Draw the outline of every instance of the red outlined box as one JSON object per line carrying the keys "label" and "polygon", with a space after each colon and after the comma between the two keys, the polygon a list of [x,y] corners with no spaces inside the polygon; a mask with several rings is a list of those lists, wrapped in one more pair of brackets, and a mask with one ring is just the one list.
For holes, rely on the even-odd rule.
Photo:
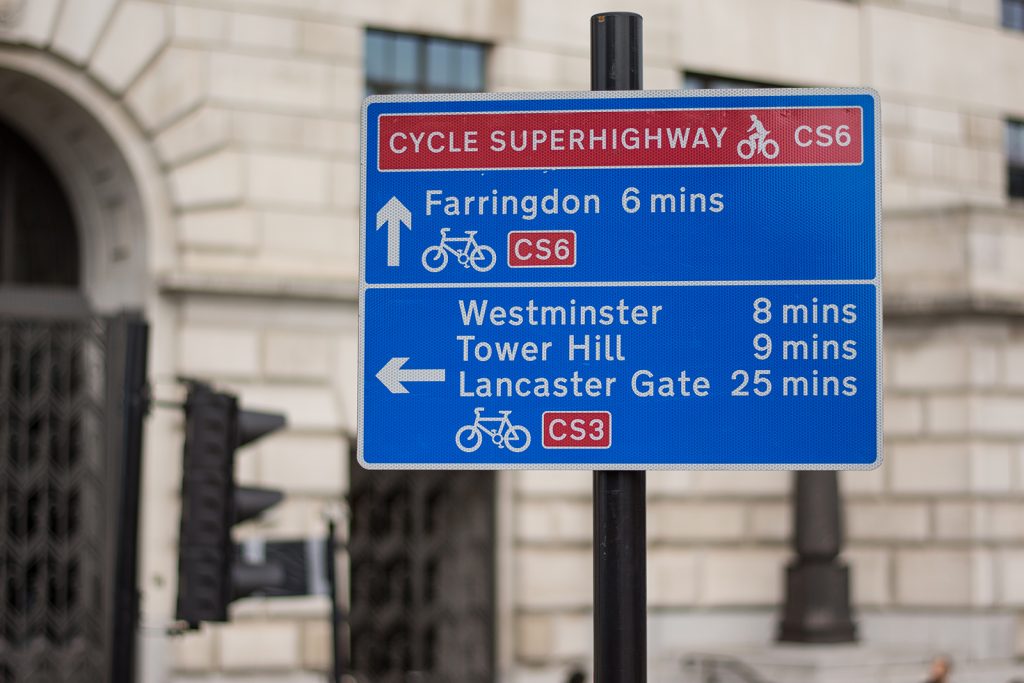
{"label": "red outlined box", "polygon": [[859,106],[588,110],[556,111],[379,114],[376,163],[379,171],[422,171],[512,169],[859,165],[863,163],[863,109]]}
{"label": "red outlined box", "polygon": [[542,444],[545,449],[591,448],[604,449],[611,448],[611,413],[607,411],[544,411],[542,418],[543,435]]}
{"label": "red outlined box", "polygon": [[510,231],[508,235],[508,244],[507,263],[510,268],[533,267],[574,267],[576,263],[576,232],[572,230],[561,230],[559,231]]}

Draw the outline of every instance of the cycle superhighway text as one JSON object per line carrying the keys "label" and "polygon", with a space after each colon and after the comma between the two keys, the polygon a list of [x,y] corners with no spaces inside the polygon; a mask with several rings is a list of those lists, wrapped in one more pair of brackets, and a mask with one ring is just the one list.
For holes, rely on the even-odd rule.
{"label": "cycle superhighway text", "polygon": [[880,463],[880,300],[876,94],[861,89],[814,90],[399,96],[369,98],[364,109],[360,303],[359,459],[369,468],[869,468]]}
{"label": "cycle superhighway text", "polygon": [[[836,107],[832,108],[754,108],[710,110],[654,109],[643,111],[590,111],[468,114],[459,116],[429,113],[379,116],[377,162],[379,170],[408,170],[587,167],[714,166],[718,165],[859,164],[863,160],[861,107]],[[759,124],[772,133],[771,143],[759,155],[757,145],[741,145]]]}

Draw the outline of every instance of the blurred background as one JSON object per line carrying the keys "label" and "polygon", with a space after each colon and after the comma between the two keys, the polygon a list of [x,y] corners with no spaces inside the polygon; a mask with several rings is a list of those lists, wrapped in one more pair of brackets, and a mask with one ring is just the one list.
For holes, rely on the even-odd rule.
{"label": "blurred background", "polygon": [[[885,465],[839,476],[846,540],[837,563],[848,565],[857,642],[838,645],[776,644],[793,524],[792,475],[784,472],[664,472],[648,478],[649,657],[651,681],[924,681],[934,655],[949,655],[955,681],[1010,681],[1024,670],[1024,430],[1024,0],[623,0],[616,6],[580,0],[0,0],[0,682],[100,681],[128,658],[146,683],[309,683],[326,680],[333,663],[330,601],[321,585],[307,595],[234,601],[229,622],[180,632],[177,615],[185,392],[178,376],[205,379],[246,406],[280,413],[289,423],[238,454],[237,481],[281,490],[285,498],[235,536],[251,550],[324,536],[335,519],[345,669],[359,680],[550,683],[587,678],[592,659],[591,475],[583,472],[367,473],[351,459],[356,406],[360,108],[366,94],[589,89],[589,17],[598,11],[629,10],[644,15],[645,87],[652,89],[869,85],[881,95],[885,309]],[[137,623],[117,617],[133,599],[119,595],[134,576],[141,596]],[[138,631],[139,649],[130,658],[113,623]],[[145,379],[153,399],[139,451]]]}

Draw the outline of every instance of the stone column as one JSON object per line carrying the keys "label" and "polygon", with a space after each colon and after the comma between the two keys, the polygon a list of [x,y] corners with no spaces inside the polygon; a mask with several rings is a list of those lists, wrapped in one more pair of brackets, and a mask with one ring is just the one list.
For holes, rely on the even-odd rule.
{"label": "stone column", "polygon": [[786,592],[778,636],[780,642],[813,643],[850,643],[858,641],[850,603],[849,568],[837,558],[843,545],[843,527],[837,473],[833,471],[803,471],[795,473],[793,543],[796,556],[786,569]]}

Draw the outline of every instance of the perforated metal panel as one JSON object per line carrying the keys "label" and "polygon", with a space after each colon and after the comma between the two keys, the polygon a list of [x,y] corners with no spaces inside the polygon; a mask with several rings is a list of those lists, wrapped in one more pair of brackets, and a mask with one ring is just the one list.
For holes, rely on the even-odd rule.
{"label": "perforated metal panel", "polygon": [[0,683],[80,683],[107,680],[111,596],[110,589],[112,526],[111,469],[108,457],[107,324],[103,319],[37,320],[0,316]]}
{"label": "perforated metal panel", "polygon": [[352,667],[360,681],[371,683],[404,683],[411,680],[426,683],[490,683],[494,681],[494,502],[495,478],[492,472],[420,472],[366,471],[353,463],[351,477],[351,534],[349,546],[351,570],[351,605],[350,620]]}

